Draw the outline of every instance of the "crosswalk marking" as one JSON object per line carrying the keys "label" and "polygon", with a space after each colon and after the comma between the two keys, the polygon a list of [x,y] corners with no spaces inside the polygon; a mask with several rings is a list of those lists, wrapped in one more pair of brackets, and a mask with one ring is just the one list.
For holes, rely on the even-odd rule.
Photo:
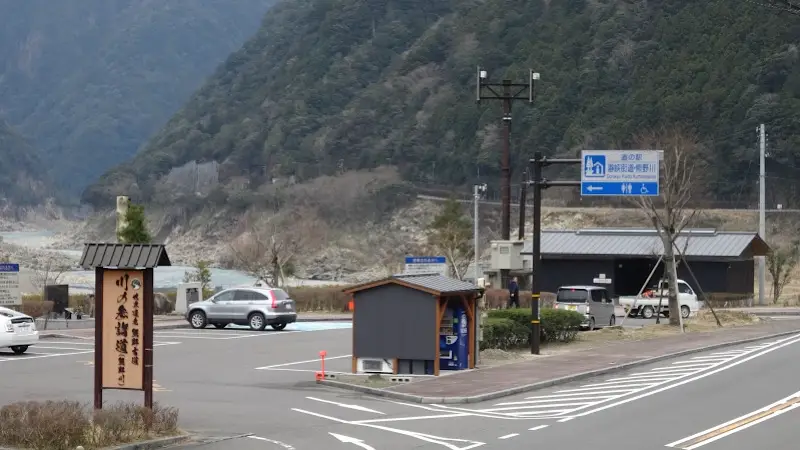
{"label": "crosswalk marking", "polygon": [[656,389],[663,389],[662,386],[694,376],[743,358],[796,337],[797,336],[772,341],[735,350],[724,351],[702,356],[692,357],[663,366],[611,378],[599,382],[583,384],[573,388],[557,390],[549,394],[526,397],[520,401],[503,402],[494,404],[489,407],[469,408],[455,408],[436,404],[437,409],[477,414],[491,414],[498,417],[540,419],[554,419],[567,420],[575,414],[622,399]]}

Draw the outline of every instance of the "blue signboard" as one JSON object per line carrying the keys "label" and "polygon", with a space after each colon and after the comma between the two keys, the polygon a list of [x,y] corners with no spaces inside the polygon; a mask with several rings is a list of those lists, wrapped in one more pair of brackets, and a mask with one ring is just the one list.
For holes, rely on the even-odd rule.
{"label": "blue signboard", "polygon": [[655,150],[584,150],[582,153],[581,196],[644,196],[649,197],[660,195],[660,190],[659,178],[660,174],[660,152]]}
{"label": "blue signboard", "polygon": [[443,256],[407,256],[405,259],[405,274],[413,274],[434,273],[447,276],[448,272],[447,259]]}
{"label": "blue signboard", "polygon": [[19,272],[19,264],[11,263],[0,263],[0,272]]}

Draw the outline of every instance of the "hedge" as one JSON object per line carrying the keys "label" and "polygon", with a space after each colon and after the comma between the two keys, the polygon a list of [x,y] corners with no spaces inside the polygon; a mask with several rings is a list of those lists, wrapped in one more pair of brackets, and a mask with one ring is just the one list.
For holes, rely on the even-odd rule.
{"label": "hedge", "polygon": [[[488,319],[484,324],[484,331],[482,348],[510,349],[523,347],[529,344],[530,329],[532,316],[530,310],[520,308],[510,309],[492,310],[488,312]],[[584,320],[584,316],[578,312],[545,308],[540,311],[541,329],[542,342],[570,342],[576,339],[581,324]]]}

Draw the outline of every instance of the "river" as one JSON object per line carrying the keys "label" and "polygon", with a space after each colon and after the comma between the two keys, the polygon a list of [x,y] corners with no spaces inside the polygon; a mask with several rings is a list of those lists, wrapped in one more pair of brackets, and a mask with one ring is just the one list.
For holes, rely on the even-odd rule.
{"label": "river", "polygon": [[[51,249],[45,248],[55,241],[55,232],[47,230],[39,230],[35,231],[9,232],[0,232],[0,237],[5,242],[24,247],[46,251],[58,252],[69,256],[75,260],[76,268],[82,254],[82,249]],[[194,267],[174,265],[166,267],[159,267],[154,269],[154,288],[159,289],[176,288],[178,283],[182,282],[186,272],[194,272]],[[255,283],[255,278],[241,271],[217,268],[211,268],[211,281],[214,287],[227,287]],[[69,284],[71,292],[79,293],[93,290],[94,282],[94,271],[77,270],[77,268],[66,273],[59,281]],[[340,285],[345,283],[317,280],[290,279],[287,284],[291,286],[307,286]]]}

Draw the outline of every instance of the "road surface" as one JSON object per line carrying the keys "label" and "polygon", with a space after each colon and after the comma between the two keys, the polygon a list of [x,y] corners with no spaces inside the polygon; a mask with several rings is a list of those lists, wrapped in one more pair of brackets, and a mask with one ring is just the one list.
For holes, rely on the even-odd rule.
{"label": "road surface", "polygon": [[[247,330],[164,330],[156,332],[155,401],[180,408],[182,426],[200,435],[202,442],[181,447],[200,450],[271,449],[395,450],[406,449],[442,450],[559,448],[563,449],[598,448],[602,450],[684,449],[739,450],[795,449],[800,417],[797,375],[800,371],[800,335],[696,354],[627,371],[483,403],[460,405],[420,405],[370,397],[315,385],[312,377],[319,366],[318,351],[327,350],[327,371],[348,371],[350,364],[350,323],[293,323],[287,331],[255,333]],[[90,341],[47,340],[23,357],[0,352],[0,403],[25,400],[69,398],[90,403],[92,388],[92,345]],[[141,394],[106,391],[105,400],[141,399]]]}

